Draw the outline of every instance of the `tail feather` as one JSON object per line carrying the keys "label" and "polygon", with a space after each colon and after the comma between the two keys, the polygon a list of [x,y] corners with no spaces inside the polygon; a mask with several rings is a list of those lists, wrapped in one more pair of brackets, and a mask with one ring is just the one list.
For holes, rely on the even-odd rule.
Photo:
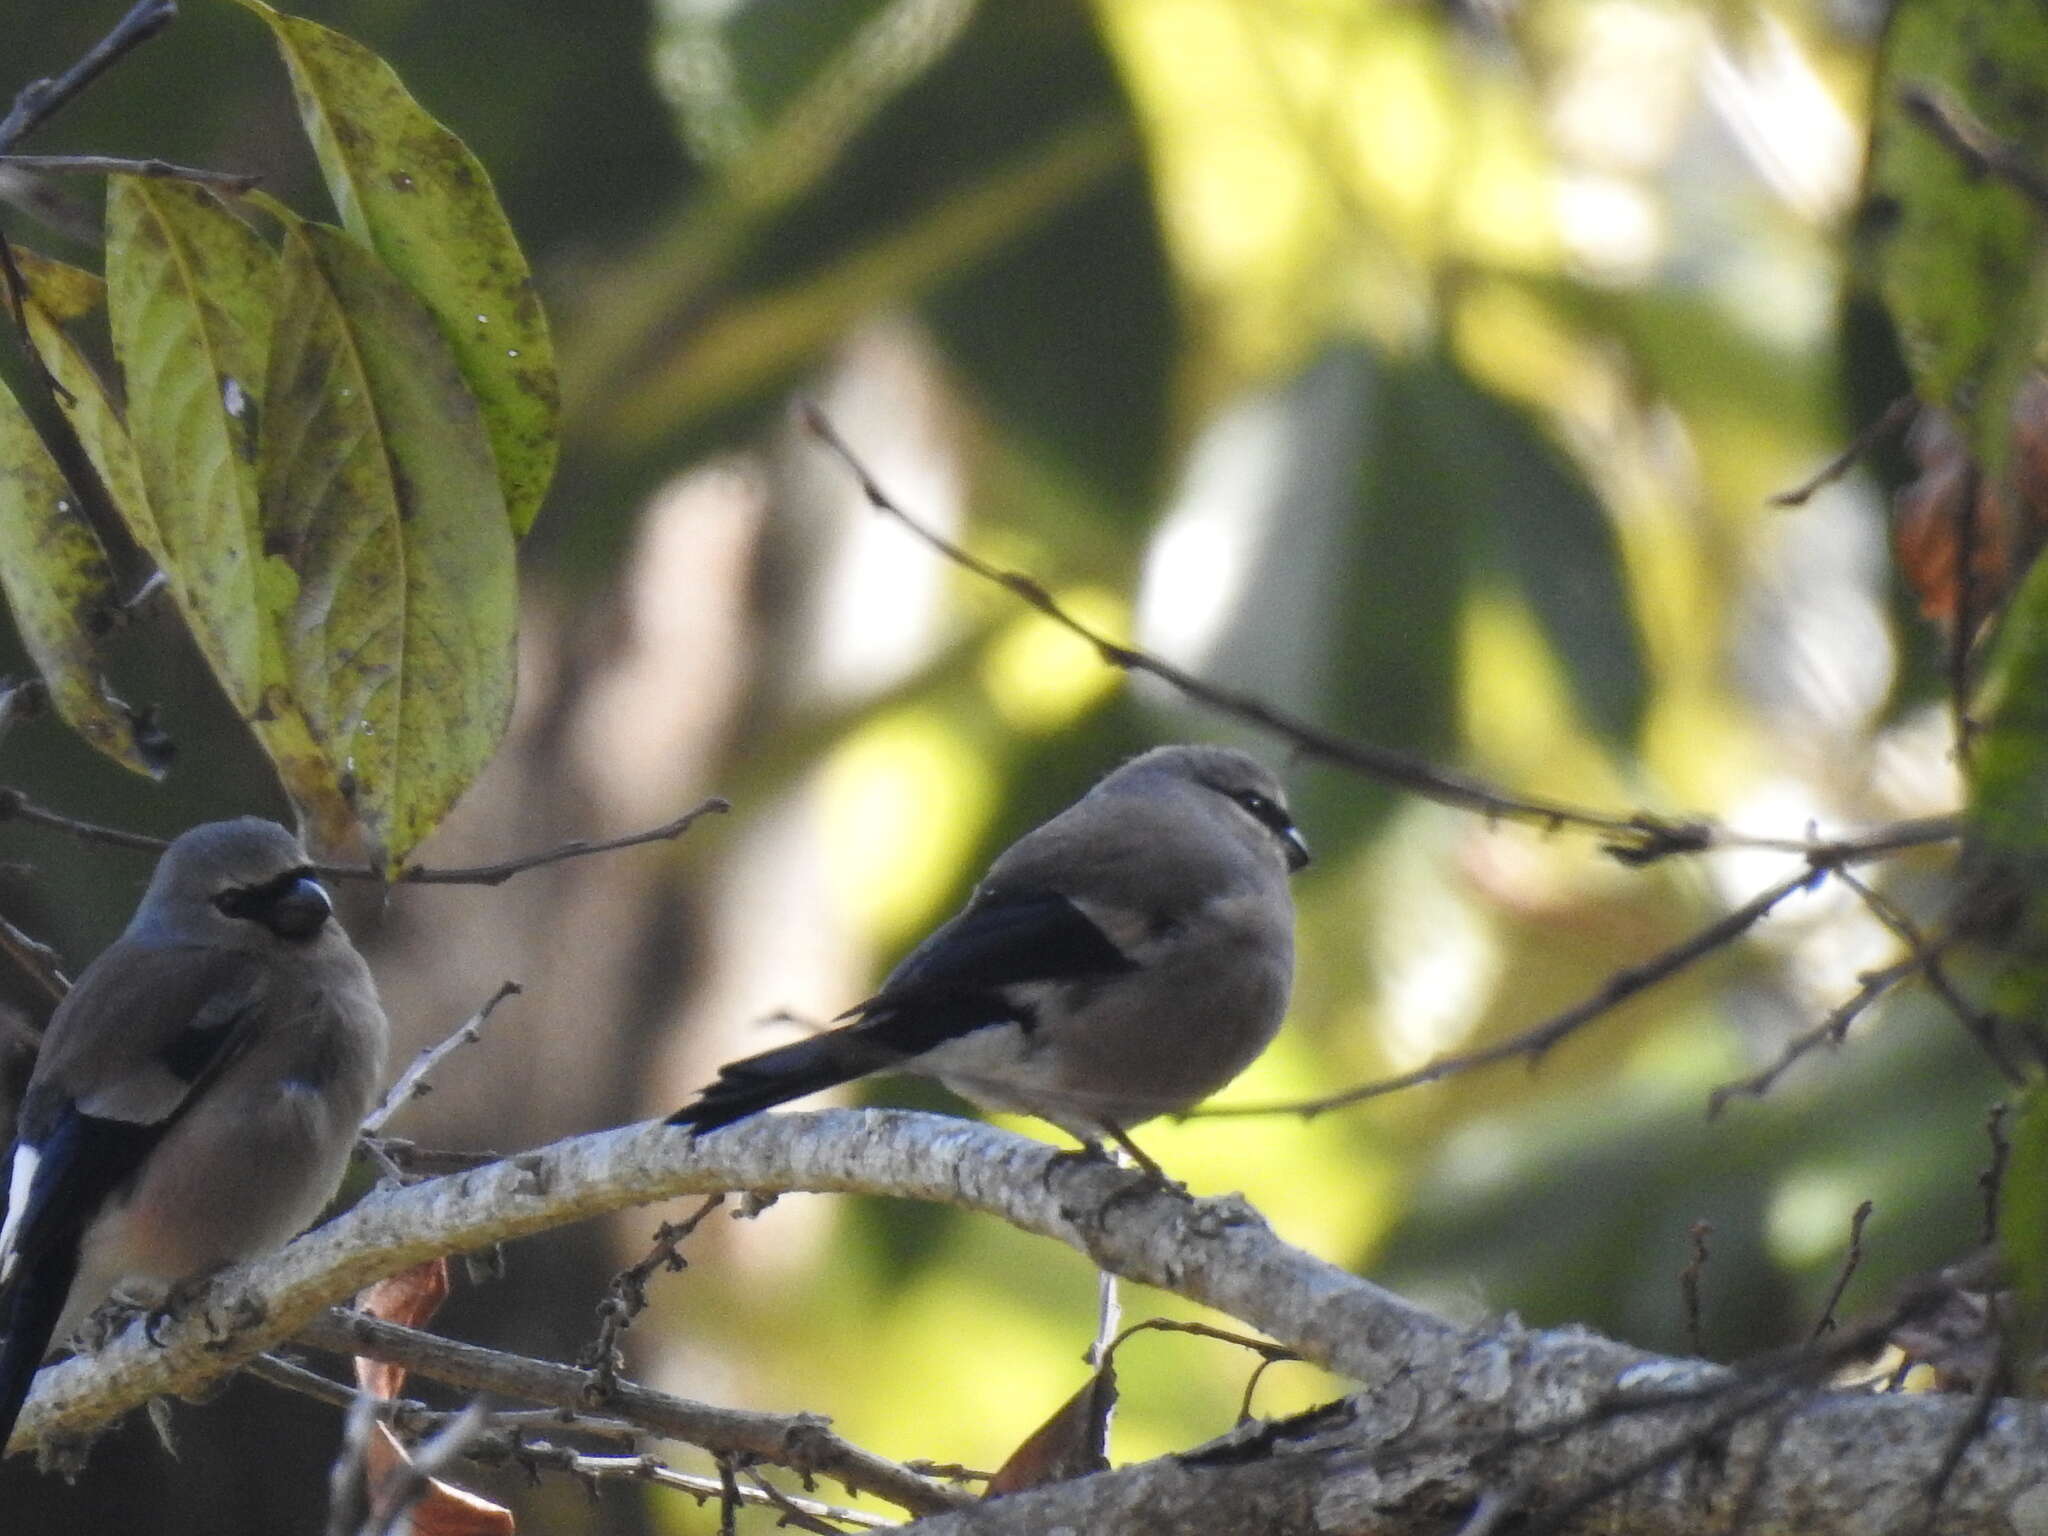
{"label": "tail feather", "polygon": [[723,1066],[717,1079],[696,1100],[667,1119],[667,1125],[689,1125],[700,1133],[722,1127],[766,1109],[861,1076],[901,1058],[860,1038],[855,1030],[835,1030],[793,1043]]}
{"label": "tail feather", "polygon": [[41,1363],[47,1354],[76,1270],[75,1249],[67,1247],[19,1270],[12,1289],[4,1348],[0,1348],[0,1455],[4,1453]]}

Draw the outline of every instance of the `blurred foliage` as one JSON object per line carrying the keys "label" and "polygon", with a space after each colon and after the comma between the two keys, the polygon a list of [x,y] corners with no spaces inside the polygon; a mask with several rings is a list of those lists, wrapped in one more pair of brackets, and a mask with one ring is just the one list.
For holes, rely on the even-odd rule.
{"label": "blurred foliage", "polygon": [[[1966,194],[1881,94],[1875,8],[1816,0],[1530,0],[1503,6],[1387,0],[909,0],[608,3],[476,15],[418,0],[304,5],[380,53],[492,171],[557,322],[568,425],[560,477],[525,547],[527,720],[494,772],[521,772],[503,828],[628,816],[714,788],[738,803],[732,825],[663,866],[661,888],[573,886],[520,963],[578,979],[507,1054],[608,1078],[612,1119],[669,1108],[713,1050],[741,1047],[748,1008],[832,1015],[960,898],[993,852],[1145,743],[1229,728],[1108,672],[1088,649],[875,520],[781,416],[792,389],[816,395],[898,500],[1106,627],[1334,729],[1602,808],[1698,812],[1786,838],[1951,809],[1961,797],[1944,711],[1925,702],[1942,647],[1890,570],[1884,457],[1790,511],[1765,504],[1830,457],[1909,377],[1929,381],[1922,303],[1958,256],[1915,252],[1923,181]],[[1721,1357],[1806,1336],[1863,1198],[1877,1203],[1849,1309],[1975,1237],[1984,1106],[2003,1089],[1950,1014],[1910,989],[1858,1021],[1846,1043],[1709,1121],[1708,1092],[1758,1069],[1896,954],[1896,941],[1846,889],[1793,897],[1747,940],[1586,1028],[1531,1071],[1503,1067],[1331,1113],[1147,1126],[1147,1149],[1198,1191],[1242,1188],[1292,1241],[1464,1314],[1506,1309],[1680,1349],[1688,1227],[1711,1222],[1705,1343]],[[1797,867],[1766,849],[1625,870],[1578,836],[1488,826],[1320,768],[1299,769],[1294,798],[1319,860],[1302,878],[1294,1021],[1226,1101],[1299,1100],[1505,1037],[1573,1004]],[[884,1453],[996,1465],[1082,1383],[1095,1284],[1082,1261],[992,1224],[926,1209],[803,1197],[714,1234],[633,1331],[643,1364],[685,1392],[815,1412]],[[295,198],[315,171],[279,147],[290,109],[281,80],[224,1],[200,4],[31,147],[134,152],[262,171]],[[159,704],[182,755],[157,791],[49,730],[16,730],[3,777],[76,812],[161,830],[274,794],[180,648],[111,637],[122,697]],[[1119,1355],[1118,1460],[1180,1448],[1229,1426],[1250,1363],[1219,1343],[1146,1335]],[[0,885],[5,911],[79,955],[112,931],[132,890],[38,844],[37,879]],[[589,1508],[557,1487],[514,1497],[548,1529],[716,1530],[716,1512],[620,1487]],[[596,1294],[540,1283],[549,1259],[515,1250],[504,1329],[574,1347]],[[109,20],[89,7],[0,0],[26,74],[57,69]],[[633,1052],[609,1059],[583,955],[599,931],[632,982]],[[451,897],[379,955],[380,975],[459,962]],[[1950,858],[1930,852],[1870,873],[1922,923],[1942,917]],[[2010,697],[2041,698],[2032,589],[1994,670]],[[2030,725],[1991,804],[2026,822],[2042,776]],[[1308,1405],[1335,1385],[1294,1367],[1259,1388],[1262,1412]],[[1856,214],[1872,115],[1889,135],[1874,218]],[[493,1082],[487,1145],[522,1141],[516,1095]],[[613,689],[625,724],[599,741],[590,722]],[[1902,28],[1941,27],[1930,0],[1901,7]],[[938,1090],[886,1083],[874,1095],[939,1105]],[[651,1215],[596,1258],[634,1257]]]}

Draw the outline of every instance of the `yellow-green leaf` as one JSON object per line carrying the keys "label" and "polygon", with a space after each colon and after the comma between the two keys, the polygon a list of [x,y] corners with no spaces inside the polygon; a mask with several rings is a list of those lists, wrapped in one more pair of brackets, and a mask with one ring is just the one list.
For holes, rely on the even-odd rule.
{"label": "yellow-green leaf", "polygon": [[489,760],[508,723],[513,693],[516,598],[513,539],[482,418],[435,320],[400,280],[362,246],[338,230],[306,223],[287,230],[261,462],[264,592],[280,627],[287,689],[336,772],[382,866],[393,873]]}
{"label": "yellow-green leaf", "polygon": [[[228,696],[246,715],[255,716],[262,699],[263,620],[256,589],[256,442],[276,280],[276,257],[257,235],[203,188],[172,180],[110,178],[107,237],[109,308],[114,349],[126,382],[129,430],[154,518],[155,553],[177,604]],[[136,537],[148,546],[151,532],[136,526]]]}
{"label": "yellow-green leaf", "polygon": [[1995,474],[2004,461],[2012,398],[2048,323],[2048,265],[2042,253],[2043,216],[2015,186],[1970,166],[1927,125],[1927,105],[1987,129],[2035,165],[2048,164],[2048,9],[2035,0],[1899,0],[1887,27],[1877,92],[1866,228],[1873,242],[1882,293],[1900,331],[1919,397],[1968,421],[1980,464]]}
{"label": "yellow-green leaf", "polygon": [[437,319],[482,410],[513,531],[523,535],[538,511],[555,466],[559,396],[550,334],[528,268],[483,166],[459,139],[420,107],[385,61],[345,36],[312,22],[281,14],[258,0],[240,0],[269,24],[290,71],[296,102],[345,228],[372,248],[416,294]]}
{"label": "yellow-green leaf", "polygon": [[[154,777],[162,773],[166,761],[138,738],[132,715],[104,692],[94,650],[94,638],[110,621],[115,607],[111,578],[103,551],[63,475],[13,394],[0,384],[0,584],[22,642],[47,685],[57,713],[95,748],[138,772]],[[30,314],[40,312],[31,299]]]}
{"label": "yellow-green leaf", "polygon": [[26,317],[30,337],[46,369],[68,397],[59,402],[131,536],[161,569],[166,559],[132,440],[102,377],[62,324],[89,318],[105,308],[105,283],[94,274],[26,251],[16,253],[26,284],[37,301],[29,306]]}

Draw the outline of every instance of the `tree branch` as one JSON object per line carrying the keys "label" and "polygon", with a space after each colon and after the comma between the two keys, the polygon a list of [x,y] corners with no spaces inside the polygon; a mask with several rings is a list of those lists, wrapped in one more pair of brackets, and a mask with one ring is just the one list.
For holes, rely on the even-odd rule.
{"label": "tree branch", "polygon": [[[1652,1536],[1696,1532],[1754,1487],[1752,1530],[1871,1536],[1924,1513],[1927,1480],[1972,1415],[1954,1396],[1815,1391],[1789,1372],[1764,1380],[1696,1362],[1661,1358],[1577,1330],[1529,1331],[1510,1321],[1469,1331],[1281,1242],[1241,1197],[1187,1201],[1107,1164],[1059,1156],[1051,1146],[972,1122],[905,1112],[846,1111],[762,1116],[696,1140],[685,1130],[646,1124],[572,1139],[461,1175],[367,1196],[356,1208],[261,1264],[229,1272],[197,1307],[160,1330],[161,1348],[132,1326],[97,1356],[46,1371],[16,1433],[19,1446],[100,1427],[155,1394],[193,1390],[306,1327],[366,1283],[442,1252],[466,1251],[633,1205],[718,1190],[867,1192],[958,1205],[1063,1243],[1124,1278],[1165,1288],[1236,1317],[1310,1361],[1373,1386],[1312,1420],[1260,1426],[1203,1451],[975,1509],[974,1531],[1047,1529],[1033,1512],[1081,1497],[1099,1514],[1079,1523],[1089,1531],[1172,1530],[1155,1512],[1142,1526],[1117,1515],[1116,1491],[1188,1473],[1187,1489],[1245,1477],[1294,1446],[1317,1457],[1311,1495],[1318,1530],[1416,1530],[1503,1488],[1525,1509],[1565,1505],[1620,1467],[1657,1469],[1607,1493],[1575,1529]],[[2008,1510],[2043,1481],[2037,1452],[2048,1425],[2040,1406],[2000,1401],[1960,1457],[1946,1486],[1941,1529],[1959,1536],[2010,1536]],[[262,1320],[223,1331],[209,1320],[240,1314]],[[1730,1405],[1754,1401],[1774,1411],[1730,1416]],[[1356,1432],[1323,1449],[1348,1421]]]}

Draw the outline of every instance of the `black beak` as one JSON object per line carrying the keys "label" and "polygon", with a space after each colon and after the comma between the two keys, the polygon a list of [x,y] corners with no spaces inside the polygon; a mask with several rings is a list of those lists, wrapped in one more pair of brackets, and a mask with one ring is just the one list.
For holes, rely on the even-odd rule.
{"label": "black beak", "polygon": [[300,876],[273,899],[264,915],[266,924],[278,936],[289,939],[304,939],[314,936],[334,914],[331,899],[319,882],[309,876]]}
{"label": "black beak", "polygon": [[1299,830],[1290,824],[1281,835],[1289,872],[1298,872],[1312,862],[1310,851]]}

